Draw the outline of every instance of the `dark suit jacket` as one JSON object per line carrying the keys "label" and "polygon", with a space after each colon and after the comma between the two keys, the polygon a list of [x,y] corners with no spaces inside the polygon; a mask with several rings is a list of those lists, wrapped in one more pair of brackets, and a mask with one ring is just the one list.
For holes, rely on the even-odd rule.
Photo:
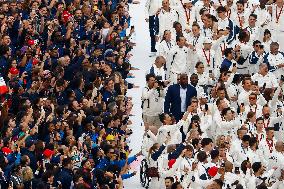
{"label": "dark suit jacket", "polygon": [[[176,121],[178,121],[182,118],[181,105],[180,90],[180,86],[179,84],[175,84],[170,86],[169,86],[165,99],[164,108],[164,112],[167,113],[172,113],[175,117]],[[188,107],[190,105],[192,97],[197,96],[197,92],[195,88],[189,84],[188,84],[187,88],[186,99],[186,107]]]}

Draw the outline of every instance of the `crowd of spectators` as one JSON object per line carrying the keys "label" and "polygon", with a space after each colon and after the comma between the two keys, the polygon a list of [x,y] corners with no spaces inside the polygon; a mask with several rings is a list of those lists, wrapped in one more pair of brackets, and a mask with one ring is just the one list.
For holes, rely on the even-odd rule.
{"label": "crowd of spectators", "polygon": [[130,157],[129,140],[132,131],[126,127],[131,123],[129,118],[132,107],[131,98],[126,97],[127,90],[136,86],[126,82],[126,78],[133,77],[129,71],[136,68],[131,67],[129,60],[132,56],[130,52],[135,44],[131,39],[135,33],[128,10],[130,1],[104,0],[71,0],[14,0],[0,2],[0,82],[1,105],[0,128],[1,132],[0,141],[0,189],[43,189],[60,188],[64,189],[113,188],[123,188],[123,180],[133,176],[137,173],[129,170],[129,163],[134,162],[139,154]]}

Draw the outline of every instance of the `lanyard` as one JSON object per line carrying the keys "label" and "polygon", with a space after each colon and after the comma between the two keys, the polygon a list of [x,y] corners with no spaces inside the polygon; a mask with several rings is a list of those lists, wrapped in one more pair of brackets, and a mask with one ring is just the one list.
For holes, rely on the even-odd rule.
{"label": "lanyard", "polygon": [[264,134],[260,134],[260,138],[259,137],[258,133],[257,135],[256,133],[256,137],[259,143],[264,137]]}
{"label": "lanyard", "polygon": [[231,10],[230,8],[227,12],[227,17],[230,18],[231,14]]}
{"label": "lanyard", "polygon": [[250,31],[251,36],[253,34],[253,30],[250,26],[248,27]]}
{"label": "lanyard", "polygon": [[166,42],[167,46],[170,51],[171,48],[171,43],[170,42]]}
{"label": "lanyard", "polygon": [[266,139],[266,142],[269,148],[271,154],[273,151],[273,140],[270,140]]}
{"label": "lanyard", "polygon": [[267,128],[269,126],[270,122],[270,118],[268,118],[268,121],[266,125],[264,122],[264,128]]}
{"label": "lanyard", "polygon": [[226,48],[226,44],[227,43],[223,42],[223,47],[220,43],[220,47],[222,52],[222,57],[224,54],[224,52]]}
{"label": "lanyard", "polygon": [[209,57],[207,57],[206,53],[204,48],[202,49],[206,60],[208,66],[210,66],[211,57],[210,54],[211,54],[209,49]]}
{"label": "lanyard", "polygon": [[241,29],[243,26],[243,24],[240,16],[238,12],[237,14],[240,26]]}
{"label": "lanyard", "polygon": [[242,143],[241,146],[244,154],[246,154],[246,150],[243,145]]}
{"label": "lanyard", "polygon": [[256,113],[257,107],[257,105],[255,105],[254,111],[252,110],[252,106],[250,104],[250,111],[251,111],[255,113]]}
{"label": "lanyard", "polygon": [[279,19],[281,15],[283,7],[283,4],[282,6],[279,13],[278,12],[277,8],[278,10],[278,6],[276,6],[276,23],[278,24],[279,23]]}
{"label": "lanyard", "polygon": [[193,40],[193,46],[195,47],[198,41],[199,37],[198,35],[198,37],[194,37],[195,40]]}
{"label": "lanyard", "polygon": [[190,12],[192,12],[188,9],[188,12],[186,7],[184,7],[184,8],[185,12],[187,21],[188,26],[189,25],[190,17]]}

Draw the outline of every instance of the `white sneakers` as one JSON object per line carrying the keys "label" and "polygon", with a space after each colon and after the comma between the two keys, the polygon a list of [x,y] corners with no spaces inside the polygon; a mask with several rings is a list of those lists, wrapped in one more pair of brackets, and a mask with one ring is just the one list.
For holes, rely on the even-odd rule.
{"label": "white sneakers", "polygon": [[149,56],[149,57],[153,57],[156,56],[156,52],[151,52]]}

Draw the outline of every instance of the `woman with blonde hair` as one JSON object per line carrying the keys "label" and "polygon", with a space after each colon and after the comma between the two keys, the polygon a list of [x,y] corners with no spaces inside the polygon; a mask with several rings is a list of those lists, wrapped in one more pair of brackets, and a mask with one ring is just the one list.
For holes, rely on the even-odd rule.
{"label": "woman with blonde hair", "polygon": [[226,144],[225,143],[226,138],[225,135],[219,135],[218,137],[217,135],[216,144],[217,148],[218,147],[222,145],[222,144]]}
{"label": "woman with blonde hair", "polygon": [[32,189],[32,185],[34,176],[33,173],[32,169],[28,166],[24,168],[23,167],[22,173],[24,188],[27,189]]}

